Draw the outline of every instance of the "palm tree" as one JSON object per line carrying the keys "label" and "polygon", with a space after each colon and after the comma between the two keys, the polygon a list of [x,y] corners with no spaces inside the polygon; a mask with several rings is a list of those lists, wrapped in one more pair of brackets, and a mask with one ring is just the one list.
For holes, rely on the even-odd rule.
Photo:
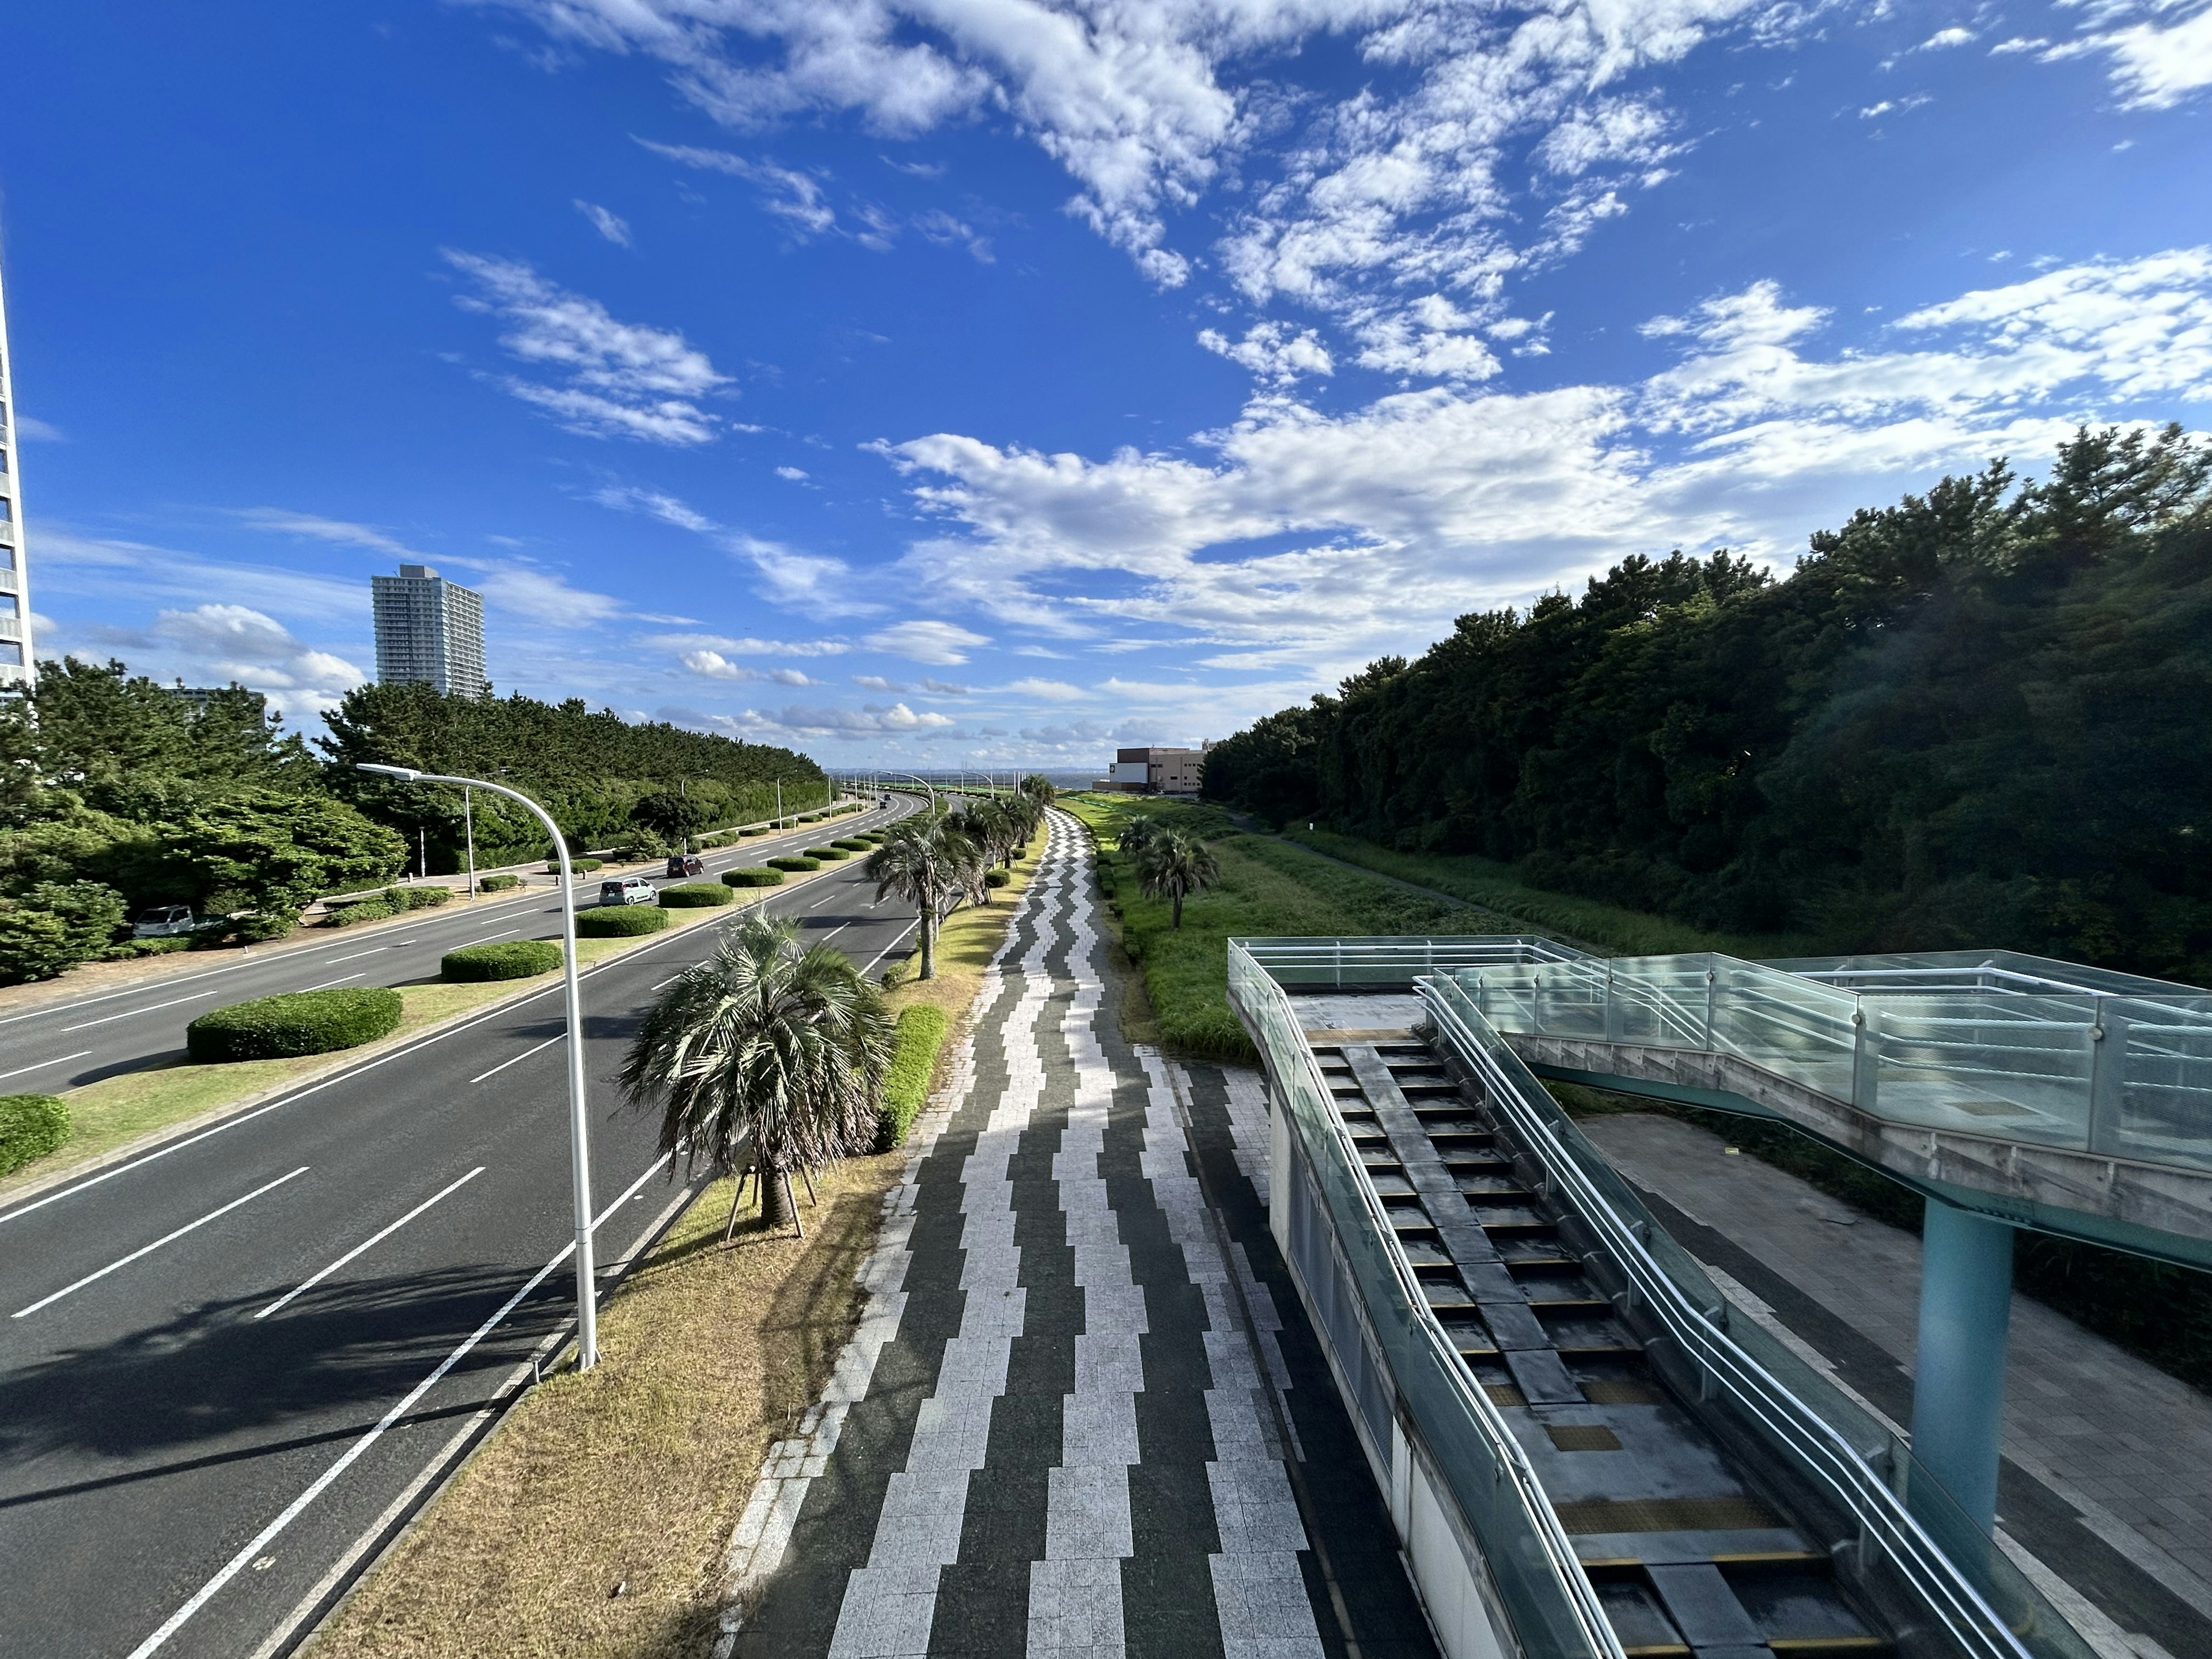
{"label": "palm tree", "polygon": [[921,956],[921,979],[934,977],[934,944],[943,915],[981,888],[982,854],[956,819],[939,819],[924,826],[906,820],[870,854],[863,866],[864,876],[878,884],[877,900],[894,894],[915,906],[919,914]]}
{"label": "palm tree", "polygon": [[1117,840],[1117,849],[1126,856],[1136,855],[1156,836],[1166,831],[1166,826],[1157,817],[1139,813],[1133,815],[1122,829]]}
{"label": "palm tree", "polygon": [[712,957],[676,976],[649,1010],[628,1054],[618,1082],[633,1105],[661,1109],[660,1147],[723,1172],[734,1168],[741,1145],[750,1140],[763,1225],[774,1227],[799,1220],[789,1178],[794,1170],[807,1177],[831,1160],[872,1145],[884,1079],[892,1052],[893,1024],[882,1002],[847,957],[829,945],[802,947],[793,927],[755,911],[724,928]]}
{"label": "palm tree", "polygon": [[1218,863],[1206,843],[1170,828],[1158,827],[1135,849],[1135,862],[1142,890],[1149,897],[1170,896],[1173,905],[1173,929],[1180,929],[1185,896],[1204,890],[1219,878]]}
{"label": "palm tree", "polygon": [[1056,797],[1056,788],[1049,780],[1041,775],[1030,775],[1021,781],[1018,792],[1041,808],[1051,805]]}

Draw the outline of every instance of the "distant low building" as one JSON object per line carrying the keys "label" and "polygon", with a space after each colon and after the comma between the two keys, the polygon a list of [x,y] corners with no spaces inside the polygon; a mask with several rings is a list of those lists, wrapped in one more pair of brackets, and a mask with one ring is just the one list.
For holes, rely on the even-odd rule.
{"label": "distant low building", "polygon": [[258,719],[265,721],[267,717],[266,696],[263,694],[247,691],[245,688],[234,685],[222,687],[187,687],[179,683],[169,689],[170,695],[185,706],[191,719],[196,720],[205,714],[211,700],[227,692],[250,698],[252,709]]}
{"label": "distant low building", "polygon": [[1201,792],[1205,753],[1212,746],[1209,744],[1199,749],[1158,747],[1119,748],[1107,777],[1093,783],[1094,789],[1110,792],[1194,797]]}
{"label": "distant low building", "polygon": [[441,693],[474,696],[487,695],[483,601],[480,594],[441,578],[434,568],[403,563],[397,576],[374,576],[372,582],[378,679],[382,684],[419,683],[430,684]]}

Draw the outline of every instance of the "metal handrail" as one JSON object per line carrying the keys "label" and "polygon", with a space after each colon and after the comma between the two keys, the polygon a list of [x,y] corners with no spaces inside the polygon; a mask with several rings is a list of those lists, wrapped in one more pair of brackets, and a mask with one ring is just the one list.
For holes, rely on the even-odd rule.
{"label": "metal handrail", "polygon": [[[1626,1659],[1624,1650],[1523,1449],[1487,1395],[1474,1384],[1455,1344],[1438,1322],[1404,1252],[1395,1245],[1394,1230],[1341,1120],[1331,1113],[1328,1146],[1352,1176],[1369,1225],[1391,1246],[1384,1252],[1408,1309],[1501,1469],[1506,1472],[1523,1513],[1575,1624],[1600,1659]],[[1253,969],[1246,986],[1256,981],[1288,1030],[1299,1029],[1286,992],[1241,939],[1228,942],[1233,983],[1237,957],[1242,954]],[[1332,1100],[1331,1089],[1310,1048],[1301,1042],[1292,1054],[1275,1054],[1279,1067],[1297,1068],[1318,1103]],[[1481,1536],[1474,1518],[1461,1509],[1461,1519],[1471,1535]],[[1441,1493],[1459,1506],[1448,1484]]]}
{"label": "metal handrail", "polygon": [[1522,1082],[1500,1065],[1468,1020],[1487,1024],[1462,988],[1448,980],[1431,977],[1417,988],[1432,1018],[1465,1063],[1487,1085],[1493,1102],[1567,1194],[1675,1341],[1772,1437],[1792,1449],[1887,1552],[1893,1562],[1964,1648],[1984,1659],[2029,1659],[2029,1651],[1842,1434],[1737,1346],[1659,1264],[1524,1094]]}

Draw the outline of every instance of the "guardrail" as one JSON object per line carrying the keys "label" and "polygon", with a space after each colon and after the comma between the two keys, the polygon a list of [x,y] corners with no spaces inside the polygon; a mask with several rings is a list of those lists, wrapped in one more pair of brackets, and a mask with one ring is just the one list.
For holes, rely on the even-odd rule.
{"label": "guardrail", "polygon": [[1762,1444],[1854,1518],[1863,1569],[1884,1560],[1962,1651],[1980,1659],[2088,1659],[2089,1649],[1911,1455],[1908,1445],[1753,1322],[1739,1330],[1725,1298],[1694,1261],[1667,1236],[1602,1156],[1589,1144],[1455,981],[1436,975],[1418,988],[1436,1029],[1546,1171],[1555,1190],[1627,1281],[1627,1295],[1659,1325],[1714,1398],[1727,1402]]}
{"label": "guardrail", "polygon": [[[1229,946],[1230,995],[1267,1062],[1284,1129],[1272,1195],[1285,1213],[1279,1234],[1327,1346],[1380,1484],[1393,1491],[1400,1448],[1434,1475],[1430,1487],[1449,1510],[1448,1543],[1433,1536],[1425,1547],[1410,1539],[1408,1553],[1432,1613],[1468,1597],[1449,1573],[1492,1589],[1511,1626],[1507,1634],[1528,1659],[1624,1659],[1620,1645],[1527,1458],[1428,1306],[1330,1103],[1332,1098],[1282,987],[1238,940]],[[1461,1553],[1455,1564],[1436,1559],[1455,1544]]]}
{"label": "guardrail", "polygon": [[[1491,994],[1538,1024],[1533,998],[1587,990],[1610,967],[1544,939],[1517,937],[1423,940],[1232,939],[1229,945],[1230,996],[1265,1060],[1287,1134],[1279,1133],[1274,1201],[1288,1209],[1286,1249],[1382,1481],[1389,1482],[1393,1431],[1427,1458],[1479,1559],[1469,1570],[1493,1583],[1523,1655],[1614,1656],[1619,1647],[1534,1473],[1427,1306],[1343,1129],[1285,989],[1357,984],[1418,988],[1433,1024],[1627,1280],[1627,1296],[1659,1323],[1712,1399],[1856,1527],[1863,1568],[1888,1571],[1961,1651],[1975,1659],[2091,1659],[2080,1638],[1914,1459],[1905,1442],[1753,1322],[1731,1320],[1728,1301],[1560,1110],[1480,1008],[1468,978],[1497,970],[1527,973],[1528,982]],[[1709,1015],[1698,999],[1658,999],[1647,977],[1614,985],[1618,1018],[1641,1007],[1644,1030],[1704,1034]],[[1826,1021],[1798,1027],[1774,1006],[1731,1011],[1717,1002],[1711,1012],[1817,1035]],[[1587,1021],[1594,1011],[1570,997],[1555,1010],[1562,1020]],[[1572,969],[1572,978],[1538,986],[1533,975]],[[1340,962],[1364,977],[1338,980]],[[1705,991],[1700,967],[1685,984]]]}

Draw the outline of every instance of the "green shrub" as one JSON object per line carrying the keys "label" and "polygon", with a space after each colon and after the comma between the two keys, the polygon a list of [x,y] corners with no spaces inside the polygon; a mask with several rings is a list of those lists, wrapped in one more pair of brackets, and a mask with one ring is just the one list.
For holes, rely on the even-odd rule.
{"label": "green shrub", "polygon": [[1009,884],[1011,878],[1011,872],[1002,868],[994,868],[986,872],[985,882],[988,887],[994,889],[1002,888]]}
{"label": "green shrub", "polygon": [[781,870],[760,867],[746,867],[730,870],[723,873],[721,879],[730,888],[746,888],[771,886],[782,884],[784,874]]}
{"label": "green shrub", "polygon": [[496,874],[483,878],[478,883],[478,890],[485,894],[509,890],[519,888],[523,884],[522,877],[513,874]]}
{"label": "green shrub", "polygon": [[659,905],[666,908],[719,907],[733,902],[736,896],[733,890],[725,884],[687,884],[665,887],[660,890],[659,899]]}
{"label": "green shrub", "polygon": [[120,894],[101,884],[79,881],[63,884],[41,881],[19,899],[0,897],[0,984],[51,978],[101,953],[125,918],[125,904]]}
{"label": "green shrub", "polygon": [[56,1096],[38,1094],[0,1095],[0,1176],[3,1176],[58,1149],[68,1139],[70,1125],[69,1110],[64,1102]]}
{"label": "green shrub", "polygon": [[832,847],[849,853],[868,851],[872,844],[869,841],[855,837],[836,839],[831,843]]}
{"label": "green shrub", "polygon": [[629,937],[654,933],[669,926],[670,912],[653,906],[627,906],[618,907],[600,907],[580,911],[576,917],[576,931],[580,937]]}
{"label": "green shrub", "polygon": [[798,817],[796,821],[799,823],[813,823],[821,821],[824,815],[819,811],[803,815]]}
{"label": "green shrub", "polygon": [[850,850],[830,846],[820,847],[811,847],[804,849],[804,855],[818,862],[840,861],[852,857]]}
{"label": "green shrub", "polygon": [[[603,867],[603,861],[594,858],[572,855],[569,861],[572,873],[583,874],[596,872]],[[559,873],[559,866],[556,860],[549,860],[546,868],[546,873],[557,877]]]}
{"label": "green shrub", "polygon": [[172,935],[160,938],[128,939],[109,946],[100,953],[100,960],[124,960],[191,949],[194,939],[190,935]]}
{"label": "green shrub", "polygon": [[441,961],[441,977],[450,982],[480,982],[531,977],[559,969],[563,960],[562,946],[554,941],[520,939],[469,945],[445,953]]}
{"label": "green shrub", "polygon": [[742,828],[738,832],[740,837],[750,837],[762,836],[769,832],[767,825],[757,825]]}
{"label": "green shrub", "polygon": [[786,855],[770,859],[768,862],[769,867],[781,872],[801,872],[815,871],[821,867],[821,861],[811,856]]}
{"label": "green shrub", "polygon": [[208,935],[219,942],[227,935],[242,945],[271,942],[288,937],[299,926],[299,917],[294,912],[253,912],[228,921],[227,925],[212,929]]}
{"label": "green shrub", "polygon": [[405,886],[386,889],[385,898],[396,913],[437,907],[448,902],[453,896],[453,890],[442,885]]}
{"label": "green shrub", "polygon": [[393,905],[386,898],[377,897],[357,900],[346,903],[329,906],[322,925],[328,927],[340,928],[368,921],[386,919],[397,913]]}
{"label": "green shrub", "polygon": [[876,1152],[890,1152],[901,1145],[926,1103],[937,1058],[949,1025],[944,1011],[926,1003],[905,1008],[897,1019],[893,1056],[886,1074],[883,1099],[878,1112]]}
{"label": "green shrub", "polygon": [[353,1048],[390,1034],[399,1024],[404,1007],[397,990],[376,988],[327,989],[271,996],[214,1010],[192,1021],[187,1027],[187,1051],[193,1062],[207,1063],[307,1055]]}

